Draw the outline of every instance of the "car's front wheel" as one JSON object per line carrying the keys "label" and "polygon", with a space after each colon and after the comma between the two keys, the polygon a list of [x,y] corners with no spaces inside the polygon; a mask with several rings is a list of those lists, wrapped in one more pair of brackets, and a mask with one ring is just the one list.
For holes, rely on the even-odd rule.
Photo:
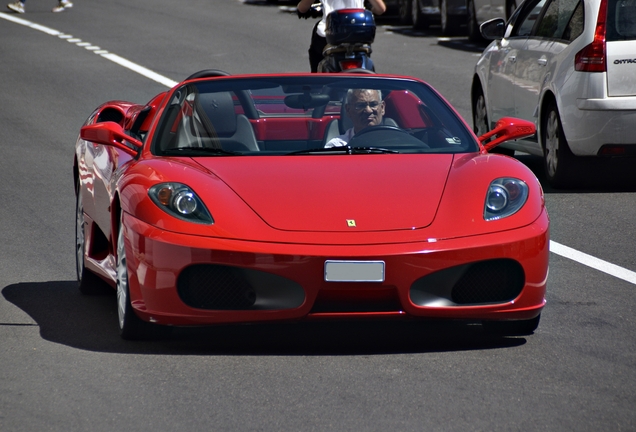
{"label": "car's front wheel", "polygon": [[515,11],[517,7],[517,3],[516,0],[508,0],[506,6],[506,20],[509,20],[512,15]]}
{"label": "car's front wheel", "polygon": [[398,13],[401,24],[408,25],[412,24],[412,0],[400,0],[399,3]]}
{"label": "car's front wheel", "polygon": [[[473,130],[478,137],[484,134],[490,130],[488,123],[488,117],[485,96],[481,84],[477,83],[473,93],[472,100]],[[492,153],[503,154],[509,156],[513,156],[515,152],[512,150],[498,146],[489,151]]]}
{"label": "car's front wheel", "polygon": [[473,93],[472,107],[473,121],[473,130],[478,137],[489,131],[486,104],[484,93],[480,84],[476,84],[475,90]]}
{"label": "car's front wheel", "polygon": [[124,232],[123,220],[120,221],[117,239],[117,254],[116,261],[117,283],[117,305],[120,334],[123,339],[130,340],[138,340],[155,338],[163,336],[169,332],[169,327],[155,325],[141,320],[135,313],[131,303],[130,297],[129,284]]}
{"label": "car's front wheel", "polygon": [[441,28],[442,34],[446,36],[450,36],[458,34],[460,25],[459,17],[451,15],[449,15],[448,8],[448,0],[440,0],[440,10]]}
{"label": "car's front wheel", "polygon": [[411,0],[411,16],[413,28],[417,30],[423,30],[428,28],[428,22],[426,16],[422,12],[420,8],[419,0]]}
{"label": "car's front wheel", "polygon": [[570,187],[575,183],[578,175],[576,156],[572,153],[570,149],[563,131],[558,109],[555,102],[551,102],[547,107],[542,118],[541,138],[544,155],[545,172],[550,185],[556,188]]}
{"label": "car's front wheel", "polygon": [[467,22],[468,36],[471,41],[477,43],[483,43],[484,39],[480,32],[480,29],[477,20],[476,16],[474,0],[467,0]]}

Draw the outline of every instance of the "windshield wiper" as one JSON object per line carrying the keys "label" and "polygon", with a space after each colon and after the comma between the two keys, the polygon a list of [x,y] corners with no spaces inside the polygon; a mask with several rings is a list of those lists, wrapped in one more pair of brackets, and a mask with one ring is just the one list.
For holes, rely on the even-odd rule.
{"label": "windshield wiper", "polygon": [[378,147],[352,147],[352,154],[375,154],[388,153],[395,154],[400,153],[399,151]]}
{"label": "windshield wiper", "polygon": [[366,154],[401,153],[398,151],[384,148],[376,147],[361,147],[341,146],[336,147],[332,147],[326,148],[325,147],[310,149],[296,151],[286,154],[289,155],[316,154],[324,153],[333,154]]}
{"label": "windshield wiper", "polygon": [[219,148],[188,146],[190,147],[178,147],[167,149],[162,152],[162,155],[175,155],[185,153],[202,153],[206,154],[227,155],[243,155],[239,152],[230,151]]}

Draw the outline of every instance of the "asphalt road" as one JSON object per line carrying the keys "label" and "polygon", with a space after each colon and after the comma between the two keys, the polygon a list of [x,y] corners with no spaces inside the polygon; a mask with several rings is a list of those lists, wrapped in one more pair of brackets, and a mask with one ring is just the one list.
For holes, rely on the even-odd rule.
{"label": "asphalt road", "polygon": [[[397,430],[502,431],[521,430],[636,431],[636,191],[615,186],[558,192],[545,186],[553,242],[589,255],[574,259],[552,252],[546,307],[537,333],[525,338],[484,337],[477,326],[434,324],[308,324],[280,326],[234,326],[176,331],[168,340],[142,343],[121,341],[118,337],[114,296],[82,297],[76,288],[74,260],[74,197],[71,171],[74,145],[81,124],[97,105],[112,98],[144,103],[167,86],[109,60],[105,50],[176,82],[201,69],[218,68],[233,73],[307,70],[306,51],[313,22],[300,20],[267,2],[183,0],[78,0],[72,10],[59,14],[49,13],[54,1],[28,0],[23,23],[0,19],[0,368],[0,431],[344,430]],[[441,40],[436,30],[417,34],[387,18],[380,20],[373,56],[379,72],[413,75],[428,80],[469,120],[470,114],[469,88],[473,67],[483,46],[473,46],[465,39]],[[541,160],[528,156],[518,156],[542,179]]]}

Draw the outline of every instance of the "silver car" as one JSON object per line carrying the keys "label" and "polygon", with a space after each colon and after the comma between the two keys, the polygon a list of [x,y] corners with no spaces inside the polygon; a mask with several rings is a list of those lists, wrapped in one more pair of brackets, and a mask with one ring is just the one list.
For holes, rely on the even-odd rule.
{"label": "silver car", "polygon": [[566,187],[575,185],[580,177],[582,162],[595,158],[623,157],[636,168],[636,0],[526,0],[515,12],[507,24],[503,19],[494,19],[481,25],[482,36],[495,40],[486,48],[476,65],[471,94],[474,130],[478,135],[487,131],[502,117],[511,116],[533,121],[537,127],[536,139],[508,143],[498,148],[512,153],[516,150],[543,156],[548,180],[553,187]]}

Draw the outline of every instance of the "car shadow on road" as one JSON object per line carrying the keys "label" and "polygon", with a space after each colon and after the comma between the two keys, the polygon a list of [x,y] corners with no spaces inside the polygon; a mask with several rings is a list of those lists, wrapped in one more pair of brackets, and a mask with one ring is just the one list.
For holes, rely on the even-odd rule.
{"label": "car shadow on road", "polygon": [[[163,340],[137,342],[121,340],[117,327],[116,300],[115,293],[97,296],[84,296],[80,294],[75,281],[53,281],[34,283],[18,283],[6,287],[1,291],[5,299],[27,313],[39,325],[41,337],[49,341],[88,351],[121,353],[190,355],[197,354],[230,355],[359,355],[438,352],[510,348],[525,345],[526,339],[521,337],[511,338],[487,335],[478,324],[459,322],[420,321],[414,322],[393,321],[317,322],[301,322],[282,324],[229,325],[193,328],[177,328]],[[10,325],[28,325],[17,323]]]}
{"label": "car shadow on road", "polygon": [[546,194],[553,193],[558,193],[562,194],[567,193],[629,193],[636,192],[636,171],[634,168],[634,159],[612,160],[598,160],[592,159],[580,161],[581,165],[579,168],[581,174],[576,186],[565,189],[557,189],[550,186],[545,173],[544,161],[542,157],[517,152],[514,157],[525,165],[531,169],[540,182]]}
{"label": "car shadow on road", "polygon": [[390,32],[413,38],[423,38],[436,39],[438,45],[449,49],[473,53],[481,54],[488,45],[488,42],[479,43],[471,41],[467,35],[461,36],[446,37],[441,34],[441,28],[433,26],[425,30],[416,30],[409,26],[400,25],[399,23],[392,23],[390,21],[384,24],[384,30]]}

